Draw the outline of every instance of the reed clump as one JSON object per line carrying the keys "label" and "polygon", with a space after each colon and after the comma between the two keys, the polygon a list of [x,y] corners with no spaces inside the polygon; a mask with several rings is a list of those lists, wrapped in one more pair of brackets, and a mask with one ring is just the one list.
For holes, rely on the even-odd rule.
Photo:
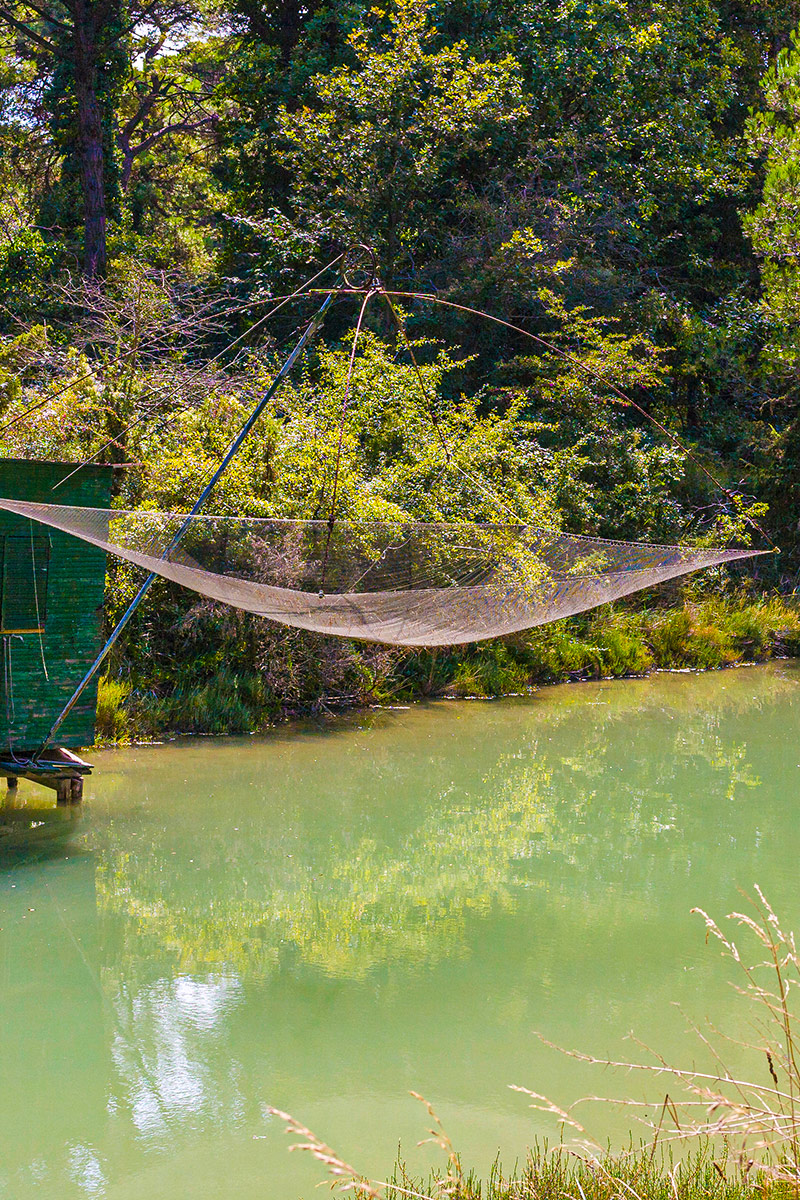
{"label": "reed clump", "polygon": [[763,1171],[740,1161],[727,1150],[703,1139],[694,1150],[675,1159],[669,1148],[643,1144],[620,1153],[577,1153],[563,1144],[533,1143],[522,1162],[507,1173],[496,1159],[486,1177],[465,1168],[433,1107],[416,1093],[411,1093],[424,1103],[433,1122],[428,1135],[418,1145],[433,1143],[443,1151],[443,1166],[424,1175],[411,1171],[403,1159],[398,1161],[388,1179],[369,1179],[291,1115],[274,1108],[269,1112],[286,1123],[286,1131],[294,1140],[289,1149],[307,1153],[319,1163],[333,1191],[373,1200],[501,1200],[763,1200],[767,1191],[774,1200],[794,1199],[797,1193],[790,1185],[769,1179]]}
{"label": "reed clump", "polygon": [[[435,1171],[424,1177],[409,1172],[403,1163],[398,1164],[385,1190],[386,1200],[399,1200],[403,1197],[424,1197],[433,1200],[449,1195],[459,1200],[624,1200],[729,1200],[764,1200],[764,1180],[756,1173],[744,1173],[734,1164],[714,1154],[710,1146],[705,1146],[677,1161],[662,1152],[654,1155],[646,1148],[615,1156],[608,1154],[595,1158],[578,1157],[561,1146],[549,1147],[543,1143],[530,1149],[525,1160],[507,1174],[497,1161],[484,1179],[472,1172],[466,1174],[456,1190],[450,1190],[447,1173]],[[772,1193],[779,1200],[779,1192]]]}
{"label": "reed clump", "polygon": [[126,704],[131,688],[126,682],[109,677],[101,677],[98,684],[96,715],[96,736],[98,741],[120,743],[128,739],[130,727],[129,715]]}

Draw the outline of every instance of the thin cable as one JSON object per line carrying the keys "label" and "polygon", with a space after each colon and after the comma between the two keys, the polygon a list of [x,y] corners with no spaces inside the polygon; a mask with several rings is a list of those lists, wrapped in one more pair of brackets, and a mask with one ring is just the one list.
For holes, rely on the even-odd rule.
{"label": "thin cable", "polygon": [[[0,433],[24,420],[33,413],[44,407],[80,383],[87,381],[95,377],[95,372],[91,371],[72,379],[61,388],[38,401],[0,426]],[[136,353],[135,349],[124,352],[112,359],[109,365],[114,366]]]}
{"label": "thin cable", "polygon": [[32,573],[35,603],[37,628],[41,660],[45,678],[49,683],[49,676],[45,658],[42,631],[42,624],[40,610],[36,569],[36,563],[32,521],[29,521],[30,542],[31,550]]}
{"label": "thin cable", "polygon": [[[338,295],[341,279],[337,276],[336,283],[286,359],[229,445],[215,472],[198,497],[192,509],[159,557],[163,560],[168,558],[187,530],[194,515],[200,511],[221,477],[267,406],[309,342],[321,328],[326,313]],[[62,709],[34,756],[35,761],[39,760],[88,684],[94,677],[116,641],[157,577],[152,569],[107,639],[104,645]]]}
{"label": "thin cable", "polygon": [[9,647],[10,635],[2,635],[3,653],[3,689],[9,754],[15,765],[21,765],[21,760],[17,759],[14,748],[12,730],[15,719],[14,714],[13,686],[9,684],[10,664],[10,651]]}
{"label": "thin cable", "polygon": [[[188,382],[191,383],[206,372],[207,368],[245,339],[292,300],[304,294],[317,294],[316,289],[309,293],[309,285],[341,260],[344,255],[340,255],[294,292],[282,298],[276,306],[238,337],[226,346],[189,377]],[[59,481],[50,491],[56,490],[69,480],[79,471],[92,462],[111,445],[117,443],[117,438],[123,436],[147,419],[153,414],[142,414],[116,435],[109,439],[90,456],[84,460],[71,472]],[[164,388],[156,388],[140,397],[140,401],[156,396]],[[167,393],[167,398],[178,390],[174,388],[172,393]]]}
{"label": "thin cable", "polygon": [[[50,393],[21,412],[17,414],[0,426],[0,433],[24,420],[35,412],[43,408],[79,384],[96,378],[96,370],[94,369],[75,377],[55,391]],[[121,352],[108,361],[105,367],[114,367],[137,353],[137,347]],[[264,301],[258,301],[247,305],[237,306],[231,309],[226,310],[226,315],[244,310]],[[175,331],[181,328],[180,323],[176,321],[171,328]],[[165,333],[165,328],[161,327],[157,332],[161,334]],[[153,346],[152,340],[144,345]],[[167,325],[166,332],[171,329]],[[141,344],[138,349],[142,349]]]}
{"label": "thin cable", "polygon": [[[89,464],[111,446],[116,446],[122,450],[122,445],[118,439],[123,437],[135,428],[152,419],[156,423],[156,431],[160,432],[169,427],[180,416],[181,412],[155,417],[152,411],[144,411],[125,426],[115,435],[109,438],[96,449],[91,456],[81,462],[72,473],[57,483],[51,490],[55,490],[81,469]],[[194,376],[190,377],[189,382],[204,372],[208,365],[232,348],[236,343],[234,342],[225,347],[215,358],[210,360]],[[173,387],[172,391],[166,395],[167,400],[178,393],[178,387]],[[150,393],[145,393],[142,399],[156,395],[160,389],[156,389]],[[272,316],[282,304],[271,311],[267,316]],[[251,332],[252,327],[240,337],[238,341]],[[285,302],[294,297],[283,297]],[[240,356],[237,355],[233,362]]]}
{"label": "thin cable", "polygon": [[[298,296],[328,270],[339,262],[344,255],[339,255],[293,293],[277,297],[270,297],[270,301],[280,301],[277,305],[236,340],[230,343],[217,355],[208,362],[213,362],[230,349],[260,325],[269,319],[287,303]],[[78,384],[95,378],[95,371],[91,371],[75,378],[58,390],[32,405],[0,426],[0,433],[13,426],[48,404]],[[226,315],[245,311],[269,301],[265,300],[256,300],[226,310]],[[109,365],[114,366],[135,354],[136,348],[122,352],[110,361]],[[159,389],[155,389],[150,395],[155,395]]]}
{"label": "thin cable", "polygon": [[27,760],[17,758],[13,743],[13,727],[16,723],[15,695],[11,654],[11,644],[14,637],[21,641],[24,640],[17,635],[7,634],[2,637],[4,649],[4,683],[6,718],[9,751],[11,758],[15,765],[23,765]]}
{"label": "thin cable", "polygon": [[366,308],[377,289],[371,288],[364,297],[356,325],[345,384],[339,428],[337,451],[332,489],[330,513],[328,520],[328,529],[324,551],[321,573],[320,594],[324,594],[324,586],[330,543],[334,525],[344,438],[345,424],[351,389],[352,377],[358,341]]}
{"label": "thin cable", "polygon": [[[728,489],[684,444],[679,438],[603,374],[588,367],[578,358],[554,344],[511,323],[480,310],[454,302],[443,300],[430,294],[416,293],[392,292],[391,295],[420,299],[426,299],[447,307],[482,317],[527,337],[559,355],[595,379],[604,383],[627,405],[631,407],[651,423],[692,461],[736,508],[736,498]],[[774,552],[780,553],[779,547],[754,518],[742,512],[744,518],[772,548]]]}
{"label": "thin cable", "polygon": [[[527,337],[577,367],[592,379],[606,384],[626,406],[631,407],[652,424],[693,462],[700,470],[736,507],[736,497],[697,457],[680,439],[601,372],[589,367],[574,355],[544,338],[485,311],[455,302],[445,300],[432,294],[406,291],[388,290],[384,295],[402,298],[426,300],[436,304],[483,318]],[[780,553],[780,549],[774,540],[752,516],[742,512],[743,519],[772,547],[773,552]],[[352,294],[363,294],[364,289],[350,288]]]}
{"label": "thin cable", "polygon": [[478,477],[464,470],[452,457],[449,445],[442,431],[435,413],[434,407],[412,348],[410,340],[400,317],[391,301],[389,294],[382,287],[380,293],[389,309],[411,359],[418,383],[433,427],[442,445],[447,463],[466,479],[477,486],[497,507],[519,520],[519,516],[490,485]]}
{"label": "thin cable", "polygon": [[412,363],[413,368],[434,429],[442,445],[447,462],[451,462],[451,455],[449,446],[442,432],[410,341],[405,328],[386,290],[382,286],[379,293],[388,307],[397,329],[401,336]]}
{"label": "thin cable", "polygon": [[4,663],[4,691],[6,714],[6,719],[10,734],[11,726],[14,720],[13,703],[13,692],[9,687],[9,675],[8,652],[9,635],[3,635]]}

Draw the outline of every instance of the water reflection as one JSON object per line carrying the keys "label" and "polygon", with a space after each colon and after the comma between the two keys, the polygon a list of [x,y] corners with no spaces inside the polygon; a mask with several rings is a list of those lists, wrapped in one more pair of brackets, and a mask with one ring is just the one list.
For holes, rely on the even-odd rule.
{"label": "water reflection", "polygon": [[24,787],[0,792],[0,869],[5,865],[63,853],[70,842],[82,831],[83,813],[81,805],[57,805],[54,799],[49,802],[36,794],[43,789],[34,789],[33,797],[29,796]]}
{"label": "water reflection", "polygon": [[[771,709],[793,705],[795,684],[790,672],[742,673],[721,679],[660,677],[633,687],[610,683],[531,703],[431,708],[333,736],[306,734],[296,746],[288,736],[257,745],[218,745],[212,754],[193,748],[160,751],[168,788],[185,794],[153,844],[137,847],[127,823],[106,828],[98,887],[102,907],[138,958],[144,941],[182,971],[208,962],[232,967],[243,976],[257,976],[301,962],[342,978],[364,978],[381,963],[402,962],[416,969],[465,952],[468,927],[477,914],[516,908],[522,886],[562,893],[565,875],[577,872],[615,904],[670,892],[675,875],[696,874],[706,851],[709,818],[715,823],[712,853],[717,878],[736,888],[742,867],[739,858],[718,854],[719,838],[734,844],[740,836],[741,807],[753,793],[786,789],[785,761],[773,752]],[[782,846],[783,808],[762,808],[759,836],[774,851]],[[569,887],[573,914],[582,897],[572,877]],[[763,857],[768,878],[776,865]]]}
{"label": "water reflection", "polygon": [[102,988],[98,972],[100,945],[94,857],[72,840],[80,829],[81,815],[73,809],[26,807],[23,799],[21,807],[0,809],[0,825],[9,832],[0,880],[0,1127],[4,1132],[0,1162],[0,1196],[72,1195],[64,1181],[74,1176],[72,1146],[82,1145],[88,1133],[102,1128],[110,1080],[110,1070]]}
{"label": "water reflection", "polygon": [[[517,703],[433,706],[247,740],[200,742],[104,754],[89,790],[87,832],[42,862],[30,850],[0,874],[0,1198],[99,1196],[144,1200],[152,1196],[292,1200],[312,1193],[313,1167],[288,1158],[283,1139],[264,1118],[267,1101],[294,1109],[368,1170],[386,1170],[400,1137],[411,1148],[421,1135],[421,1117],[404,1093],[411,1086],[437,1097],[455,1136],[478,1160],[518,1153],[538,1130],[508,1082],[564,1095],[564,1064],[533,1038],[533,1030],[603,1054],[632,1026],[667,1052],[684,1044],[683,1022],[670,1000],[694,1012],[711,995],[720,1021],[732,1003],[723,967],[687,917],[693,903],[726,912],[738,899],[737,887],[762,881],[777,905],[795,903],[799,710],[796,668],[781,668],[560,689]],[[40,826],[78,830],[68,809]]]}
{"label": "water reflection", "polygon": [[225,1070],[215,1050],[236,1007],[243,1002],[242,984],[235,975],[182,976],[172,979],[162,979],[131,994],[125,988],[112,997],[117,1022],[111,1053],[129,1116],[138,1133],[167,1147],[175,1126],[195,1125],[198,1129],[217,1120],[235,1120],[242,1101],[238,1095],[227,1093],[224,1083]]}

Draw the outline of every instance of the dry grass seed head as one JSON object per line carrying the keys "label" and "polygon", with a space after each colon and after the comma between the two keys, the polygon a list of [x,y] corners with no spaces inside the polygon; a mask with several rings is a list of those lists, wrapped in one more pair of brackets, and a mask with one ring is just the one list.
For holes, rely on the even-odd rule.
{"label": "dry grass seed head", "polygon": [[370,1200],[384,1200],[384,1192],[382,1186],[366,1179],[352,1166],[343,1160],[336,1152],[290,1114],[269,1105],[268,1112],[286,1123],[286,1132],[303,1140],[294,1143],[289,1147],[290,1151],[299,1150],[308,1152],[323,1165],[333,1178],[331,1188],[341,1192],[352,1191]]}
{"label": "dry grass seed head", "polygon": [[410,1095],[425,1105],[428,1113],[434,1123],[434,1128],[429,1131],[430,1136],[420,1141],[417,1145],[435,1144],[447,1155],[448,1165],[448,1172],[446,1178],[439,1183],[439,1190],[444,1193],[463,1188],[464,1178],[461,1162],[451,1140],[447,1134],[438,1115],[430,1102],[419,1093],[411,1090]]}

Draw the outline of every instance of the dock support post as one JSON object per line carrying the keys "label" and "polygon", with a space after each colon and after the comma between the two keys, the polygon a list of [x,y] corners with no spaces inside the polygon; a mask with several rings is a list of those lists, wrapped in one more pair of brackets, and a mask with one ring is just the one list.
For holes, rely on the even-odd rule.
{"label": "dock support post", "polygon": [[55,791],[58,805],[78,805],[82,802],[84,777],[91,773],[91,766],[69,750],[62,747],[55,751],[48,762],[35,764],[11,759],[6,760],[0,759],[0,787],[2,787],[2,778],[6,778],[8,789],[12,797],[16,796],[19,777]]}
{"label": "dock support post", "polygon": [[65,805],[81,803],[83,794],[83,778],[79,776],[57,779],[55,785],[57,805]]}

